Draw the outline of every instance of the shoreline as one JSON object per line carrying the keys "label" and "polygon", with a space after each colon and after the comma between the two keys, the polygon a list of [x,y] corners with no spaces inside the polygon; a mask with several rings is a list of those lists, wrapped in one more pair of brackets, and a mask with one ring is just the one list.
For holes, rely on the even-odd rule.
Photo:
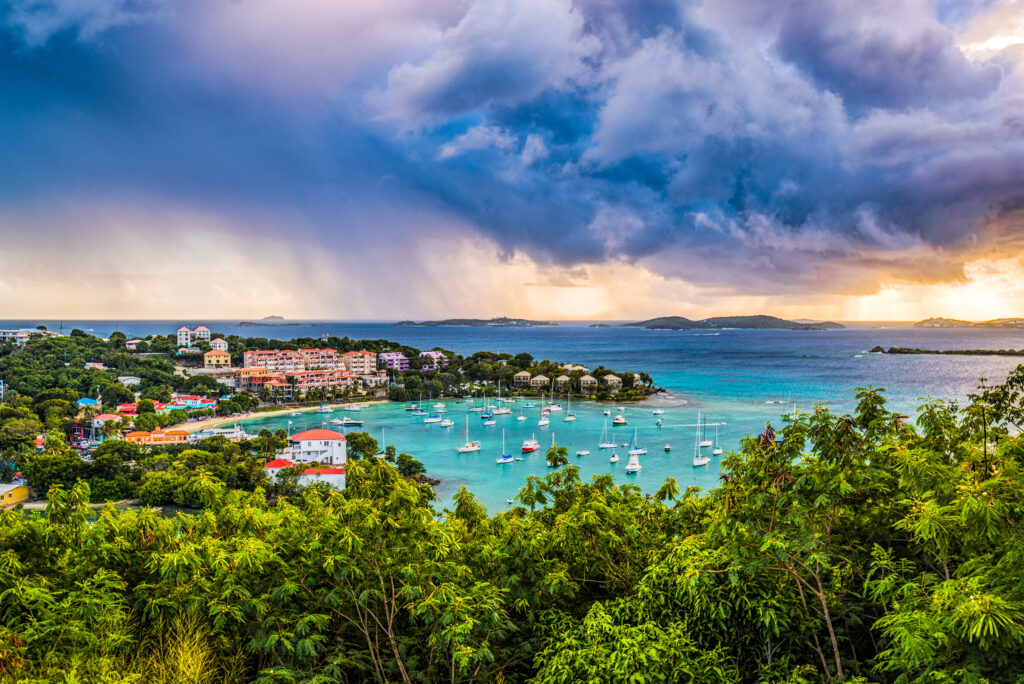
{"label": "shoreline", "polygon": [[[190,433],[198,432],[207,429],[265,418],[286,415],[296,412],[302,413],[315,412],[320,406],[277,409],[267,411],[253,411],[238,415],[208,418],[203,419],[189,423],[184,423],[174,427],[178,429],[183,429]],[[354,404],[362,405],[366,404],[393,403],[387,399],[369,399],[364,401],[328,404],[328,408],[335,409]]]}

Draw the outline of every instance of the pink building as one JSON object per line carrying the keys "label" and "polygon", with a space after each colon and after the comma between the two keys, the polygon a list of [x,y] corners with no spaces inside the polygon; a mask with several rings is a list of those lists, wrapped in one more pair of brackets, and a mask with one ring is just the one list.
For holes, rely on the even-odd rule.
{"label": "pink building", "polygon": [[280,350],[246,351],[243,355],[243,368],[262,368],[272,372],[295,372],[313,370],[346,370],[345,358],[333,349],[302,349],[298,350]]}
{"label": "pink building", "polygon": [[378,360],[388,368],[393,370],[402,371],[409,369],[409,360],[405,355],[400,352],[386,352],[378,355]]}

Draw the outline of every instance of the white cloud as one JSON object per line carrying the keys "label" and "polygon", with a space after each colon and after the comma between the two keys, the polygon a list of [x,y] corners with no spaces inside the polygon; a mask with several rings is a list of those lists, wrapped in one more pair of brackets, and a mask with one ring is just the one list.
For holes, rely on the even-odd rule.
{"label": "white cloud", "polygon": [[440,34],[438,48],[425,60],[405,62],[389,71],[387,90],[372,94],[370,100],[384,114],[411,123],[431,118],[455,115],[494,103],[513,104],[535,97],[548,88],[562,86],[585,73],[584,60],[599,50],[598,40],[584,33],[582,17],[567,0],[477,0],[457,25]]}
{"label": "white cloud", "polygon": [[477,150],[488,150],[493,149],[505,151],[513,147],[516,143],[515,138],[499,128],[482,125],[471,128],[448,143],[441,146],[438,156],[439,159],[448,159],[463,154],[468,151]]}
{"label": "white cloud", "polygon": [[7,22],[18,30],[27,45],[35,47],[45,44],[55,33],[71,29],[75,30],[81,39],[89,41],[108,29],[134,24],[153,19],[162,15],[168,10],[167,0],[8,0]]}

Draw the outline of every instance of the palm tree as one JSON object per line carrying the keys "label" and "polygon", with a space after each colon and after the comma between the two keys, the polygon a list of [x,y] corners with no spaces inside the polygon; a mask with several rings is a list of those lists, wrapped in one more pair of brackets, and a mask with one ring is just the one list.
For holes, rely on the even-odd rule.
{"label": "palm tree", "polygon": [[548,465],[555,468],[568,464],[568,449],[565,447],[560,447],[554,444],[546,451],[546,457]]}
{"label": "palm tree", "polygon": [[680,488],[675,477],[669,476],[664,482],[655,495],[656,499],[663,502],[667,499],[672,501],[676,500],[680,493]]}

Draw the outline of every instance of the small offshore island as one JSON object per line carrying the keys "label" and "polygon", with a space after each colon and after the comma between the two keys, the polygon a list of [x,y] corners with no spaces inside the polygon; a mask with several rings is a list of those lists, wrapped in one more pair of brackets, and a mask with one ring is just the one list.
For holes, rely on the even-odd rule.
{"label": "small offshore island", "polygon": [[694,320],[679,316],[660,317],[638,322],[622,324],[622,327],[641,327],[651,330],[690,330],[753,329],[808,330],[832,330],[843,329],[847,326],[834,322],[819,322],[807,323],[787,320],[767,315],[714,317],[701,320]]}
{"label": "small offshore island", "polygon": [[432,321],[424,321],[418,322],[410,320],[399,321],[393,325],[404,327],[440,327],[444,326],[463,327],[524,327],[557,326],[557,322],[504,317],[498,317],[490,319],[455,318]]}

